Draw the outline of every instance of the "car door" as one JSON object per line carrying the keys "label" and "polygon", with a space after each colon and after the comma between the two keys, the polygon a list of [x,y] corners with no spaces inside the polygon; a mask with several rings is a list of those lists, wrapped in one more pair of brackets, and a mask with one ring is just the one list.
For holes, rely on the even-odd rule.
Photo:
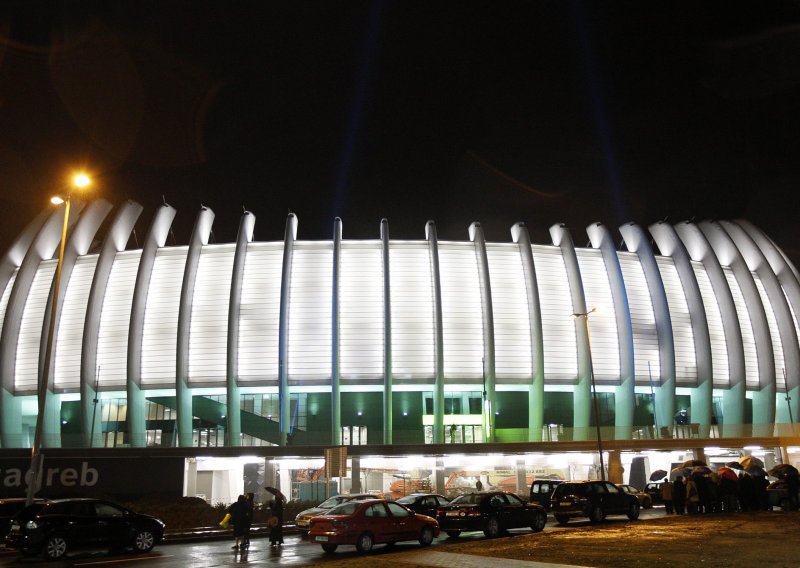
{"label": "car door", "polygon": [[612,483],[606,482],[604,485],[607,492],[606,500],[608,504],[605,507],[606,512],[610,513],[612,512],[617,513],[624,512],[626,508],[625,505],[629,497],[618,487]]}
{"label": "car door", "polygon": [[394,541],[411,540],[417,537],[418,529],[416,518],[413,513],[397,503],[389,502],[386,505],[391,515],[392,523],[392,532]]}
{"label": "car door", "polygon": [[436,497],[432,496],[426,496],[421,498],[418,513],[435,518],[438,506],[438,502]]}
{"label": "car door", "polygon": [[70,547],[75,548],[80,548],[92,546],[96,544],[103,538],[104,530],[98,526],[94,505],[90,502],[79,501],[70,504],[68,509],[64,515],[64,522],[67,541]]}
{"label": "car door", "polygon": [[528,518],[529,513],[521,499],[512,493],[504,495],[508,503],[507,506],[507,513],[508,522],[505,526],[505,528],[513,528],[526,527],[531,525]]}
{"label": "car door", "polygon": [[374,542],[393,542],[397,540],[394,536],[394,521],[389,515],[384,503],[376,503],[367,507],[364,514],[366,520],[374,537]]}
{"label": "car door", "polygon": [[500,493],[489,496],[488,505],[490,515],[497,517],[502,528],[514,527],[513,515],[505,494]]}
{"label": "car door", "polygon": [[112,504],[104,502],[95,502],[94,507],[96,512],[98,525],[101,527],[105,534],[103,544],[115,547],[128,546],[133,529],[130,518],[123,509]]}

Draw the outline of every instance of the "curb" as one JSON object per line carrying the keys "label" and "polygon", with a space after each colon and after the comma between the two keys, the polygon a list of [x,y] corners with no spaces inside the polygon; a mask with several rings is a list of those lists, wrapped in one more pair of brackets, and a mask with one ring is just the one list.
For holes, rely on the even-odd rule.
{"label": "curb", "polygon": [[[171,531],[167,530],[164,536],[163,543],[167,544],[204,541],[223,540],[228,540],[232,538],[232,529],[225,529],[218,527],[197,527],[199,528]],[[251,530],[251,537],[267,537],[270,530],[265,523],[253,524]],[[283,526],[284,535],[298,534],[301,531],[293,524]]]}

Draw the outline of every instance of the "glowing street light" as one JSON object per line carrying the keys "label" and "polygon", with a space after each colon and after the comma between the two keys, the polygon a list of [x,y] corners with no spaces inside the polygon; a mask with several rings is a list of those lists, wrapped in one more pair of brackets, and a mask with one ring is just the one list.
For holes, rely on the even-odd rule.
{"label": "glowing street light", "polygon": [[594,371],[591,350],[591,345],[589,325],[589,315],[597,311],[596,306],[587,312],[571,314],[577,318],[583,318],[585,325],[587,339],[589,362],[591,384],[594,416],[596,428],[597,445],[600,463],[600,473],[602,481],[606,480],[603,454],[599,412]]}
{"label": "glowing street light", "polygon": [[28,474],[28,482],[26,500],[27,505],[32,504],[36,491],[36,487],[43,471],[43,455],[41,451],[45,409],[50,376],[50,369],[52,358],[55,323],[58,310],[59,292],[71,203],[71,193],[73,188],[83,189],[91,185],[91,179],[84,173],[77,173],[72,180],[72,184],[67,187],[66,199],[59,196],[53,196],[49,201],[55,205],[64,204],[64,213],[58,259],[56,268],[49,331],[46,344],[44,364],[38,390],[38,409],[35,433],[31,455],[31,464]]}

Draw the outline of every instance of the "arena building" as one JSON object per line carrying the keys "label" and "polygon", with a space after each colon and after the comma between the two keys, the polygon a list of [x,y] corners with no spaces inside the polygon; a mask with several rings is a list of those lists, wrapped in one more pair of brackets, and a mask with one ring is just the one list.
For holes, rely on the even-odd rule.
{"label": "arena building", "polygon": [[[234,461],[233,478],[256,456],[288,460],[287,472],[317,467],[324,447],[345,445],[358,460],[384,459],[377,471],[401,471],[384,460],[416,460],[438,486],[449,470],[465,471],[464,460],[507,473],[524,483],[529,470],[584,477],[596,466],[595,444],[604,441],[612,469],[630,463],[644,451],[664,453],[667,466],[688,452],[726,455],[757,450],[778,461],[797,460],[800,435],[794,421],[800,414],[800,275],[780,249],[758,228],[743,220],[620,226],[621,241],[599,222],[585,229],[591,246],[575,247],[570,231],[561,223],[550,227],[551,243],[534,245],[523,222],[511,226],[509,242],[486,243],[480,223],[470,224],[465,241],[438,240],[435,223],[427,222],[422,240],[391,240],[388,221],[382,219],[376,240],[343,240],[341,220],[334,220],[332,240],[298,241],[298,218],[289,214],[283,242],[254,242],[255,215],[244,211],[235,243],[209,244],[214,212],[202,206],[188,246],[165,246],[176,211],[166,203],[157,210],[141,248],[128,248],[142,206],[128,201],[116,209],[101,199],[73,207],[54,311],[52,307],[63,212],[45,210],[14,242],[0,263],[0,372],[0,441],[4,455],[21,456],[19,448],[31,448],[38,412],[43,411],[44,446],[52,456],[172,455],[186,459],[196,481],[198,456]],[[44,406],[36,398],[43,375],[49,377]],[[556,469],[537,465],[537,454],[560,464]],[[503,456],[497,468],[485,461],[488,454]],[[349,469],[358,484],[362,462]],[[184,492],[194,492],[191,475],[185,478]],[[52,328],[52,357],[46,357]]]}

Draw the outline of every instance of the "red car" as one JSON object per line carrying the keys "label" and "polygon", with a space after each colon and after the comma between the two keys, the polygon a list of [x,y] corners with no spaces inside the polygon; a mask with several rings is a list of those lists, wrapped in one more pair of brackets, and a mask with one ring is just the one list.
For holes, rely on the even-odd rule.
{"label": "red car", "polygon": [[333,552],[341,545],[355,545],[359,552],[367,552],[377,543],[393,544],[400,541],[416,540],[423,546],[428,546],[439,533],[439,525],[434,518],[418,514],[395,502],[382,499],[380,500],[352,501],[338,506],[324,515],[316,517],[311,520],[309,535],[311,542],[319,543],[325,552]]}

